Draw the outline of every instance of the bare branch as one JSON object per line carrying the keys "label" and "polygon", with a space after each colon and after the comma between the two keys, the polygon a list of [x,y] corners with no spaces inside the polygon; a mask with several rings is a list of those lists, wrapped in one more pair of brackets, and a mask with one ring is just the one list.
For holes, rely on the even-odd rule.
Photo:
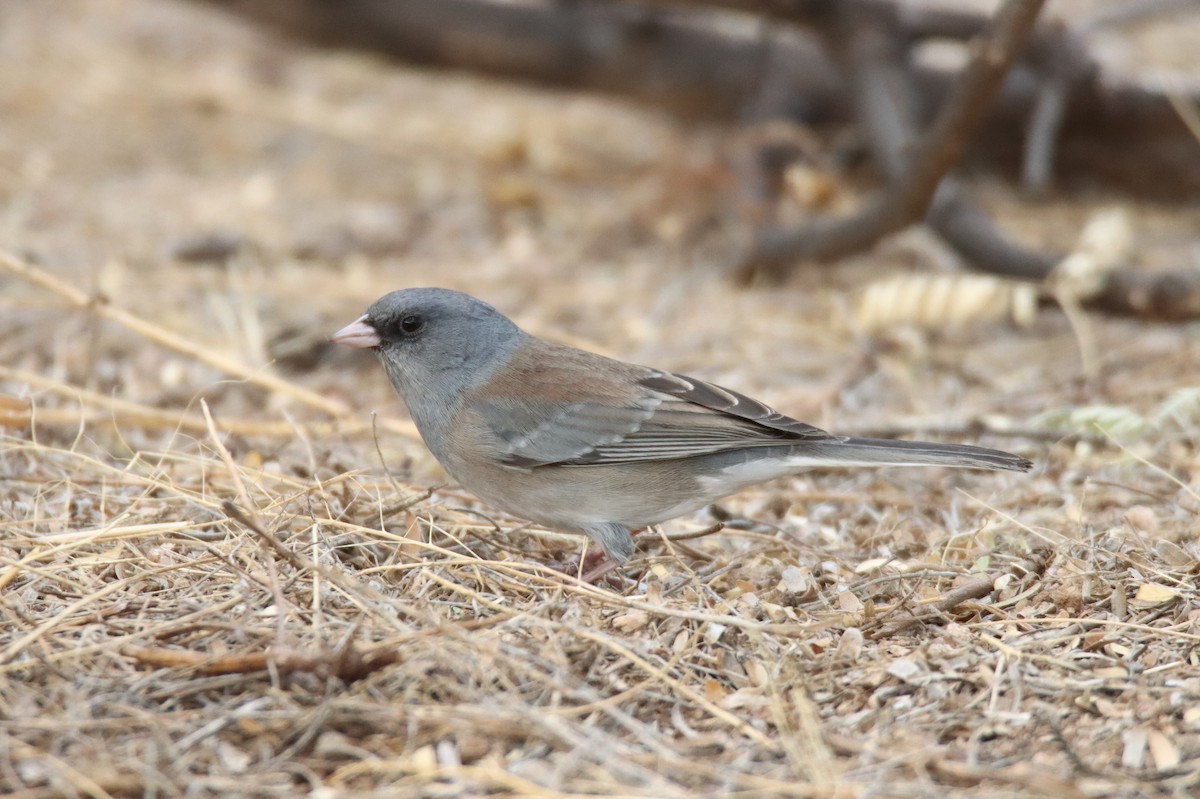
{"label": "bare branch", "polygon": [[881,105],[891,107],[892,115],[876,115],[875,137],[881,141],[875,148],[893,177],[888,188],[871,199],[860,212],[849,218],[822,221],[800,229],[764,231],[736,271],[743,280],[764,270],[778,270],[785,262],[804,259],[829,260],[862,250],[890,234],[923,218],[943,177],[962,155],[973,132],[982,123],[1010,67],[1033,28],[1043,0],[1008,0],[997,14],[992,27],[973,48],[973,55],[962,76],[913,158],[905,158],[910,123],[894,97],[888,96],[892,61],[889,57],[895,38],[881,20],[842,19],[831,28],[838,33],[837,47],[856,70],[862,114],[872,114],[872,108]]}

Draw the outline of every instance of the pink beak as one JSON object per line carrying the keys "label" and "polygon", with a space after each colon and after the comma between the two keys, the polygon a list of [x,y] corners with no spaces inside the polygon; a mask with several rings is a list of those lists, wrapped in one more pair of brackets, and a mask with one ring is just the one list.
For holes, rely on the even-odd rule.
{"label": "pink beak", "polygon": [[374,348],[380,346],[382,342],[378,332],[366,321],[368,317],[364,314],[363,316],[336,332],[330,337],[333,342],[356,348]]}

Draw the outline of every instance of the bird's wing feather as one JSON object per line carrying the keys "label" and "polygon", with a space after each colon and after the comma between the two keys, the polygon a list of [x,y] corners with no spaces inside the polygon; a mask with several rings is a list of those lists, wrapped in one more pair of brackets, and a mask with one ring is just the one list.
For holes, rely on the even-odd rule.
{"label": "bird's wing feather", "polygon": [[495,457],[504,465],[525,470],[547,465],[580,466],[671,460],[746,448],[833,439],[827,432],[786,416],[749,397],[700,380],[617,362],[571,348],[546,345],[556,351],[524,359],[506,372],[503,380],[492,380],[485,395],[468,403],[470,408],[493,434],[496,448]]}

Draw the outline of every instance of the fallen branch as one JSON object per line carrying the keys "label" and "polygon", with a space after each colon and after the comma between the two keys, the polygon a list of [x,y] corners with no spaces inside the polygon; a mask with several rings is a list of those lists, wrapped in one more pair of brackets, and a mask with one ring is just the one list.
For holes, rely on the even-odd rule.
{"label": "fallen branch", "polygon": [[[918,93],[906,57],[879,21],[873,26],[855,18],[830,29],[830,48],[839,54],[853,78],[852,83],[871,154],[888,176],[891,187],[878,195],[882,204],[890,194],[899,194],[911,178],[909,148],[918,136],[911,103]],[[962,183],[952,176],[943,179],[925,214],[925,222],[975,270],[1023,280],[1046,281],[1064,256],[1031,249],[1008,236],[985,214]],[[1110,312],[1173,320],[1200,317],[1200,270],[1188,269],[1146,273],[1129,264],[1111,268],[1100,289],[1080,299],[1086,306]],[[805,227],[792,230],[767,230],[760,232],[753,248],[736,270],[737,276],[744,281],[764,277],[778,279],[804,260],[826,260],[846,254],[851,250],[829,247],[819,228]],[[851,229],[860,219],[855,217],[844,224]],[[862,244],[874,243],[869,236],[862,237]],[[870,233],[869,219],[860,228]],[[910,195],[919,200],[923,195],[915,191]]]}
{"label": "fallen branch", "polygon": [[273,647],[263,652],[233,654],[215,657],[206,654],[175,649],[128,646],[123,650],[126,655],[151,668],[186,668],[207,676],[263,672],[272,669],[282,674],[309,673],[323,678],[335,677],[347,683],[354,682],[402,660],[398,650],[383,648],[364,653],[349,644],[340,650],[320,649],[315,651]]}
{"label": "fallen branch", "polygon": [[1018,577],[1039,576],[1044,573],[1054,554],[1049,548],[1037,550],[1030,558],[1017,561],[999,570],[976,577],[946,593],[938,602],[920,609],[905,617],[885,621],[871,632],[871,637],[876,639],[894,636],[919,623],[939,620],[965,603],[987,597],[995,591],[997,581],[1008,574]]}
{"label": "fallen branch", "polygon": [[[868,248],[886,236],[920,220],[925,215],[945,174],[956,164],[990,108],[1008,70],[1033,29],[1044,0],[1006,0],[983,39],[973,44],[973,54],[959,81],[913,158],[902,154],[899,147],[887,147],[889,160],[896,162],[888,188],[873,196],[861,211],[849,218],[823,221],[799,228],[761,231],[751,252],[738,264],[736,276],[744,280],[786,261],[810,259],[830,260]],[[861,18],[847,19],[844,15],[830,27],[839,32],[840,47],[850,61],[872,60],[879,51],[893,48],[894,37],[881,26]],[[890,77],[867,69],[857,69],[861,105],[898,102],[886,96]]]}
{"label": "fallen branch", "polygon": [[[487,75],[566,88],[616,93],[680,115],[730,120],[799,119],[808,124],[841,122],[857,114],[843,76],[812,33],[826,25],[832,6],[848,10],[851,16],[882,17],[899,42],[913,44],[927,39],[966,40],[984,31],[990,17],[976,8],[875,0],[798,0],[707,0],[701,4],[679,0],[589,0],[567,3],[504,0],[201,0],[207,4],[244,15],[297,38],[323,45],[371,50],[410,62],[471,70]],[[1048,76],[1063,76],[1054,57],[1077,47],[1079,35],[1061,24],[1046,24],[1034,30],[1029,49],[1042,71],[1019,68],[1020,80],[1008,81],[972,153],[1006,161],[1023,153],[1010,143],[1024,141],[1034,107],[1041,107],[1039,142],[1024,154],[1027,171],[1037,159],[1057,157],[1056,171],[1085,174],[1155,198],[1186,198],[1200,190],[1200,163],[1197,147],[1160,84],[1137,76],[1105,74],[1088,54],[1069,71],[1070,98],[1055,121],[1044,88]],[[940,108],[956,85],[957,74],[938,64],[908,63],[923,108]],[[1174,92],[1191,102],[1200,101],[1200,83],[1177,84]],[[788,23],[763,27],[764,16]],[[1082,25],[1083,34],[1097,25]]]}

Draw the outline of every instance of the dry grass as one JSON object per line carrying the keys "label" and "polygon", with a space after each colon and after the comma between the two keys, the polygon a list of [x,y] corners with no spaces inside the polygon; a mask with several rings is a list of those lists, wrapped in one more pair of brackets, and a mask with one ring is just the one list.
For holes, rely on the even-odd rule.
{"label": "dry grass", "polygon": [[[196,796],[616,796],[657,797],[1192,796],[1200,783],[1200,456],[1200,328],[1081,317],[1093,363],[1085,371],[1072,325],[1048,311],[1020,331],[981,321],[953,332],[868,339],[852,323],[852,291],[905,265],[943,257],[911,235],[834,271],[801,273],[785,286],[734,291],[712,271],[726,247],[718,130],[681,130],[645,111],[452,76],[425,74],[347,55],[298,52],[193,6],[137,0],[92,5],[81,1],[0,11],[0,57],[24,68],[0,72],[1,145],[0,452],[0,790],[17,797]],[[444,284],[484,295],[538,332],[735,385],[826,428],[979,439],[1035,458],[1033,475],[977,475],[928,470],[813,474],[754,490],[645,538],[621,585],[588,586],[573,576],[583,542],[497,515],[443,480],[369,358],[326,350],[320,340],[387,289],[415,284]],[[1069,247],[1079,224],[1112,197],[1063,200],[1033,210],[997,186],[988,201],[1027,237]],[[1194,210],[1128,205],[1148,264],[1194,257]],[[253,242],[225,265],[184,264],[165,255],[175,241],[229,229]]]}

